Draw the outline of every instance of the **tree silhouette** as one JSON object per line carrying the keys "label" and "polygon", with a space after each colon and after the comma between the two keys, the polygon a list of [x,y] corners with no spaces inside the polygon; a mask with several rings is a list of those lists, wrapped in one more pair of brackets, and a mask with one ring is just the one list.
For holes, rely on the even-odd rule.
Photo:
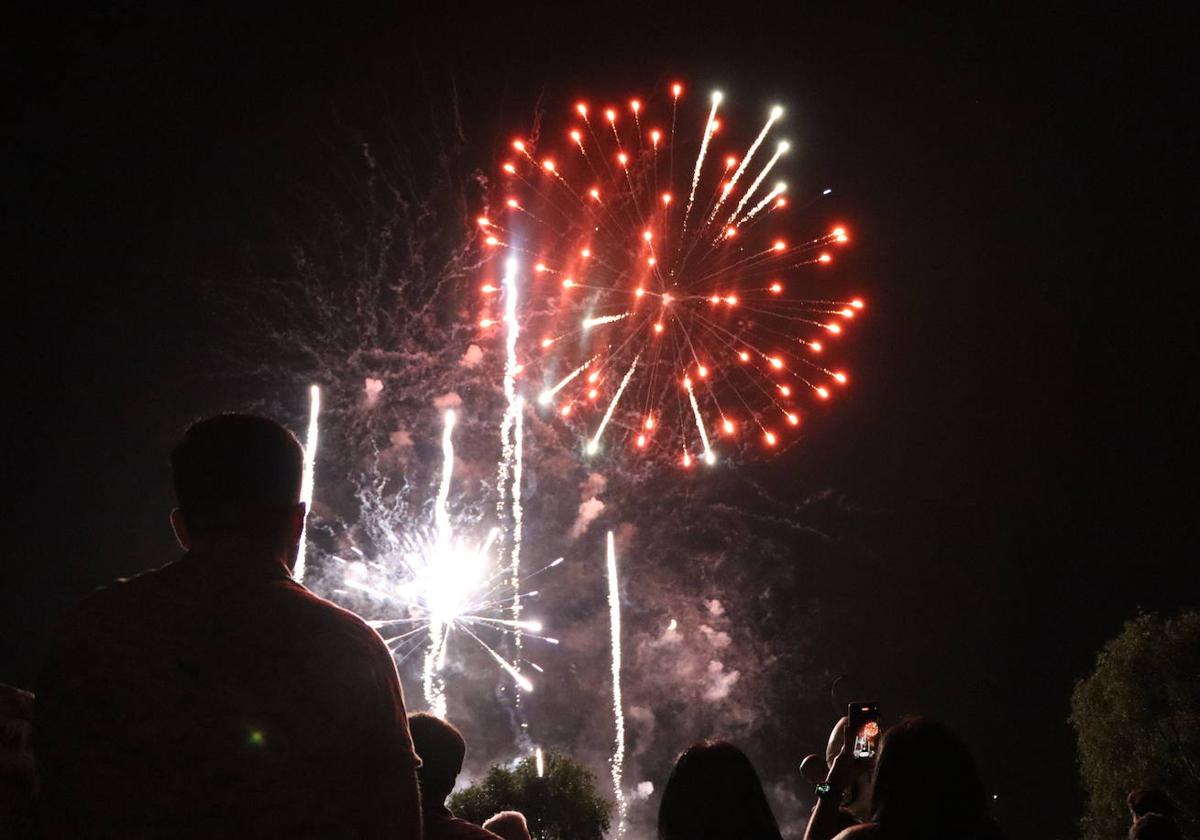
{"label": "tree silhouette", "polygon": [[533,840],[601,840],[610,823],[611,804],[596,792],[594,775],[581,764],[564,754],[548,753],[544,757],[544,774],[539,776],[534,758],[523,759],[513,770],[495,764],[479,782],[453,795],[447,804],[456,815],[477,824],[502,810],[515,810],[525,814]]}
{"label": "tree silhouette", "polygon": [[1124,801],[1130,789],[1143,786],[1161,789],[1174,800],[1181,829],[1186,836],[1200,836],[1200,612],[1190,610],[1171,620],[1149,613],[1127,622],[1120,634],[1108,642],[1100,652],[1093,673],[1075,685],[1070,721],[1076,731],[1081,779],[1089,799],[1081,826],[1087,838],[1108,838],[1125,835],[1130,819]]}

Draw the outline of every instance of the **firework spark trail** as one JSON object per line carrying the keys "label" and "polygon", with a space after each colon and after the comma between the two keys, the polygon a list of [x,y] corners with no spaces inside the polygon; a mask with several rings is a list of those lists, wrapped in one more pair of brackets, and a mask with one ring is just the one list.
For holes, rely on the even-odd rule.
{"label": "firework spark trail", "polygon": [[[432,562],[440,566],[448,562],[452,556],[453,534],[447,506],[455,456],[452,437],[457,415],[452,409],[444,413],[444,427],[442,439],[443,469],[435,506],[435,536]],[[426,701],[433,713],[445,718],[446,706],[443,682],[439,672],[444,665],[451,617],[441,614],[441,603],[434,603],[430,614],[429,631],[429,646],[424,660],[423,685]],[[433,579],[440,582],[446,574],[455,575],[458,571],[436,568],[431,571]]]}
{"label": "firework spark trail", "polygon": [[737,168],[720,195],[707,221],[711,222],[716,216],[726,197],[734,190],[742,175],[748,167],[752,159],[766,137],[772,126],[783,114],[783,107],[776,106],[771,109],[769,118],[752,144],[743,157]]}
{"label": "firework spark trail", "polygon": [[452,434],[456,424],[456,414],[452,409],[444,413],[444,426],[442,440],[443,469],[435,506],[435,522],[437,546],[439,550],[448,549],[452,537],[452,528],[447,506],[452,476],[455,453],[453,445]]}
{"label": "firework spark trail", "polygon": [[298,582],[303,582],[306,569],[306,538],[308,514],[311,509],[315,485],[315,461],[318,443],[318,417],[321,405],[321,394],[319,386],[313,385],[310,388],[310,412],[305,444],[300,501],[305,504],[306,511],[305,522],[301,532],[293,574],[294,579]]}
{"label": "firework spark trail", "polygon": [[504,671],[510,675],[518,686],[525,691],[532,692],[534,687],[531,681],[519,672],[515,666],[506,660],[490,646],[465,626],[460,625],[461,629],[474,639],[495,661]]}
{"label": "firework spark trail", "polygon": [[628,317],[633,313],[628,312],[618,314],[586,318],[582,323],[583,329],[588,329],[592,327],[616,322]]}
{"label": "firework spark trail", "polygon": [[790,145],[787,141],[781,141],[778,145],[776,151],[741,198],[729,218],[728,224],[732,224],[739,215],[781,156],[789,151]]}
{"label": "firework spark trail", "polygon": [[506,350],[503,387],[507,405],[501,424],[501,439],[502,449],[497,478],[497,515],[504,522],[508,492],[508,481],[512,468],[514,451],[513,438],[513,428],[516,418],[515,406],[516,398],[515,380],[517,368],[516,344],[519,333],[519,325],[516,318],[518,295],[516,282],[517,260],[513,255],[506,260],[502,286],[505,300]]}
{"label": "firework spark trail", "polygon": [[640,358],[640,352],[634,359],[622,380],[596,432],[587,446],[588,454],[594,454],[598,449],[600,439],[611,418],[614,411],[620,399],[635,371]]}
{"label": "firework spark trail", "polygon": [[686,233],[687,221],[693,205],[700,180],[701,172],[711,138],[715,129],[717,109],[722,99],[722,94],[715,91],[712,95],[712,105],[709,117],[706,124],[692,180],[691,189],[682,224],[682,231]]}
{"label": "firework spark trail", "polygon": [[550,389],[545,390],[539,395],[538,402],[543,405],[548,405],[556,394],[563,388],[582,373],[597,358],[593,356],[566,376]]}
{"label": "firework spark trail", "polygon": [[[532,686],[527,679],[521,677],[518,670],[522,664],[523,636],[520,620],[521,610],[520,567],[523,531],[522,484],[523,476],[523,436],[524,400],[518,396],[515,404],[514,455],[512,498],[512,515],[513,527],[511,548],[510,583],[513,592],[511,609],[514,621],[518,622],[513,636],[515,652],[513,666],[506,668],[517,680],[518,689],[514,693],[515,706],[519,716],[523,740],[527,737],[528,723],[521,709],[521,694],[519,689],[532,690]],[[496,659],[501,658],[493,652]]]}
{"label": "firework spark trail", "polygon": [[710,465],[715,462],[715,456],[711,448],[708,436],[690,378],[685,378],[684,384],[687,391],[699,433],[702,441],[704,452],[704,460]]}
{"label": "firework spark trail", "polygon": [[617,836],[624,835],[627,804],[623,793],[623,765],[625,750],[625,725],[620,681],[621,667],[621,618],[614,534],[610,530],[607,534],[607,570],[611,636],[611,665],[615,732],[614,751],[611,760],[611,773],[618,813]]}
{"label": "firework spark trail", "polygon": [[768,205],[776,199],[786,191],[787,187],[785,183],[780,182],[751,210],[736,223],[740,226],[744,224],[752,219]]}
{"label": "firework spark trail", "polygon": [[[512,592],[511,613],[515,622],[519,622],[521,613],[520,566],[523,532],[523,512],[521,494],[523,475],[523,430],[524,400],[516,392],[516,379],[519,369],[517,350],[520,328],[518,317],[519,292],[518,287],[518,260],[511,255],[506,260],[503,281],[506,333],[506,358],[504,374],[504,391],[507,407],[501,427],[502,447],[502,459],[498,474],[498,509],[503,520],[505,497],[511,492],[511,514],[512,528],[509,546],[509,581]],[[518,688],[514,692],[514,703],[521,727],[521,739],[527,738],[528,724],[521,708],[521,689],[530,684],[519,674],[523,645],[522,628],[518,625],[513,636],[515,655],[511,665],[488,647],[490,652],[516,680]],[[512,477],[511,489],[505,487],[510,473]]]}

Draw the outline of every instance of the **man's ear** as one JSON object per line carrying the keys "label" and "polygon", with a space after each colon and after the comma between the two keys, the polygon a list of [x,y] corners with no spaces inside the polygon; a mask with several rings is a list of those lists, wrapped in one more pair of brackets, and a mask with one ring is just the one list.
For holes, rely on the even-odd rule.
{"label": "man's ear", "polygon": [[192,544],[191,536],[188,531],[184,516],[181,509],[175,507],[170,514],[170,522],[178,543],[184,551],[190,551]]}
{"label": "man's ear", "polygon": [[307,512],[307,507],[305,503],[299,502],[293,509],[289,517],[289,532],[290,544],[294,545],[298,545],[305,524]]}

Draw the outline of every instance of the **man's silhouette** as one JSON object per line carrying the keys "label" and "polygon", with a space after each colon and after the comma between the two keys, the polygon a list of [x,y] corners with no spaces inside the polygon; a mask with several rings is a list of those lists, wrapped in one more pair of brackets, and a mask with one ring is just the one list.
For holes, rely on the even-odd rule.
{"label": "man's silhouette", "polygon": [[88,597],[62,624],[38,684],[33,744],[41,776],[41,813],[47,837],[92,837],[421,838],[413,749],[395,666],[379,636],[355,616],[313,595],[290,578],[306,510],[299,500],[303,453],[294,435],[272,421],[245,415],[223,415],[193,424],[171,456],[178,506],[170,518],[185,555],[166,566],[108,586]]}
{"label": "man's silhouette", "polygon": [[502,840],[496,834],[454,816],[446,806],[445,801],[452,791],[463,764],[466,750],[465,740],[456,728],[444,720],[428,713],[417,713],[410,716],[409,721],[414,745],[422,764],[418,772],[426,840]]}

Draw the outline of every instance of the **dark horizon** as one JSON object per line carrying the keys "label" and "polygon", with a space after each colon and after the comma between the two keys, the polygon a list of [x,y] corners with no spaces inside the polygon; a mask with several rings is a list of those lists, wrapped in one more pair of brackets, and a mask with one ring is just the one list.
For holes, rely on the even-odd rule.
{"label": "dark horizon", "polygon": [[[1183,54],[1182,26],[1169,20],[1033,16],[836,13],[708,19],[681,12],[662,18],[473,15],[452,4],[436,23],[393,14],[362,15],[110,12],[35,22],[5,39],[16,85],[10,95],[10,279],[16,293],[5,471],[22,496],[10,517],[0,627],[0,681],[30,688],[56,618],[91,588],[173,558],[167,452],[191,418],[244,406],[250,395],[196,378],[194,364],[230,338],[213,292],[238,299],[228,280],[278,227],[283,206],[324,176],[314,169],[341,128],[399,128],[416,155],[428,153],[426,129],[446,91],[453,91],[480,167],[544,98],[552,108],[583,92],[624,95],[678,74],[699,88],[718,84],[752,102],[787,101],[804,144],[799,176],[835,186],[834,207],[855,232],[845,265],[870,301],[869,323],[847,346],[855,388],[784,457],[752,466],[755,477],[795,502],[826,488],[873,515],[862,540],[878,583],[858,640],[812,640],[812,650],[836,649],[825,668],[872,671],[892,712],[921,711],[951,722],[971,743],[1011,836],[1071,836],[1082,807],[1068,716],[1072,683],[1087,673],[1100,646],[1141,610],[1171,612],[1197,606],[1194,497],[1186,462],[1195,388],[1166,369],[1196,360],[1196,332],[1172,297],[1179,268],[1159,273],[1143,261],[1184,206],[1174,157],[1183,150],[1171,73],[1154,66]],[[282,421],[302,429],[304,394]],[[846,598],[847,585],[815,595]]]}

